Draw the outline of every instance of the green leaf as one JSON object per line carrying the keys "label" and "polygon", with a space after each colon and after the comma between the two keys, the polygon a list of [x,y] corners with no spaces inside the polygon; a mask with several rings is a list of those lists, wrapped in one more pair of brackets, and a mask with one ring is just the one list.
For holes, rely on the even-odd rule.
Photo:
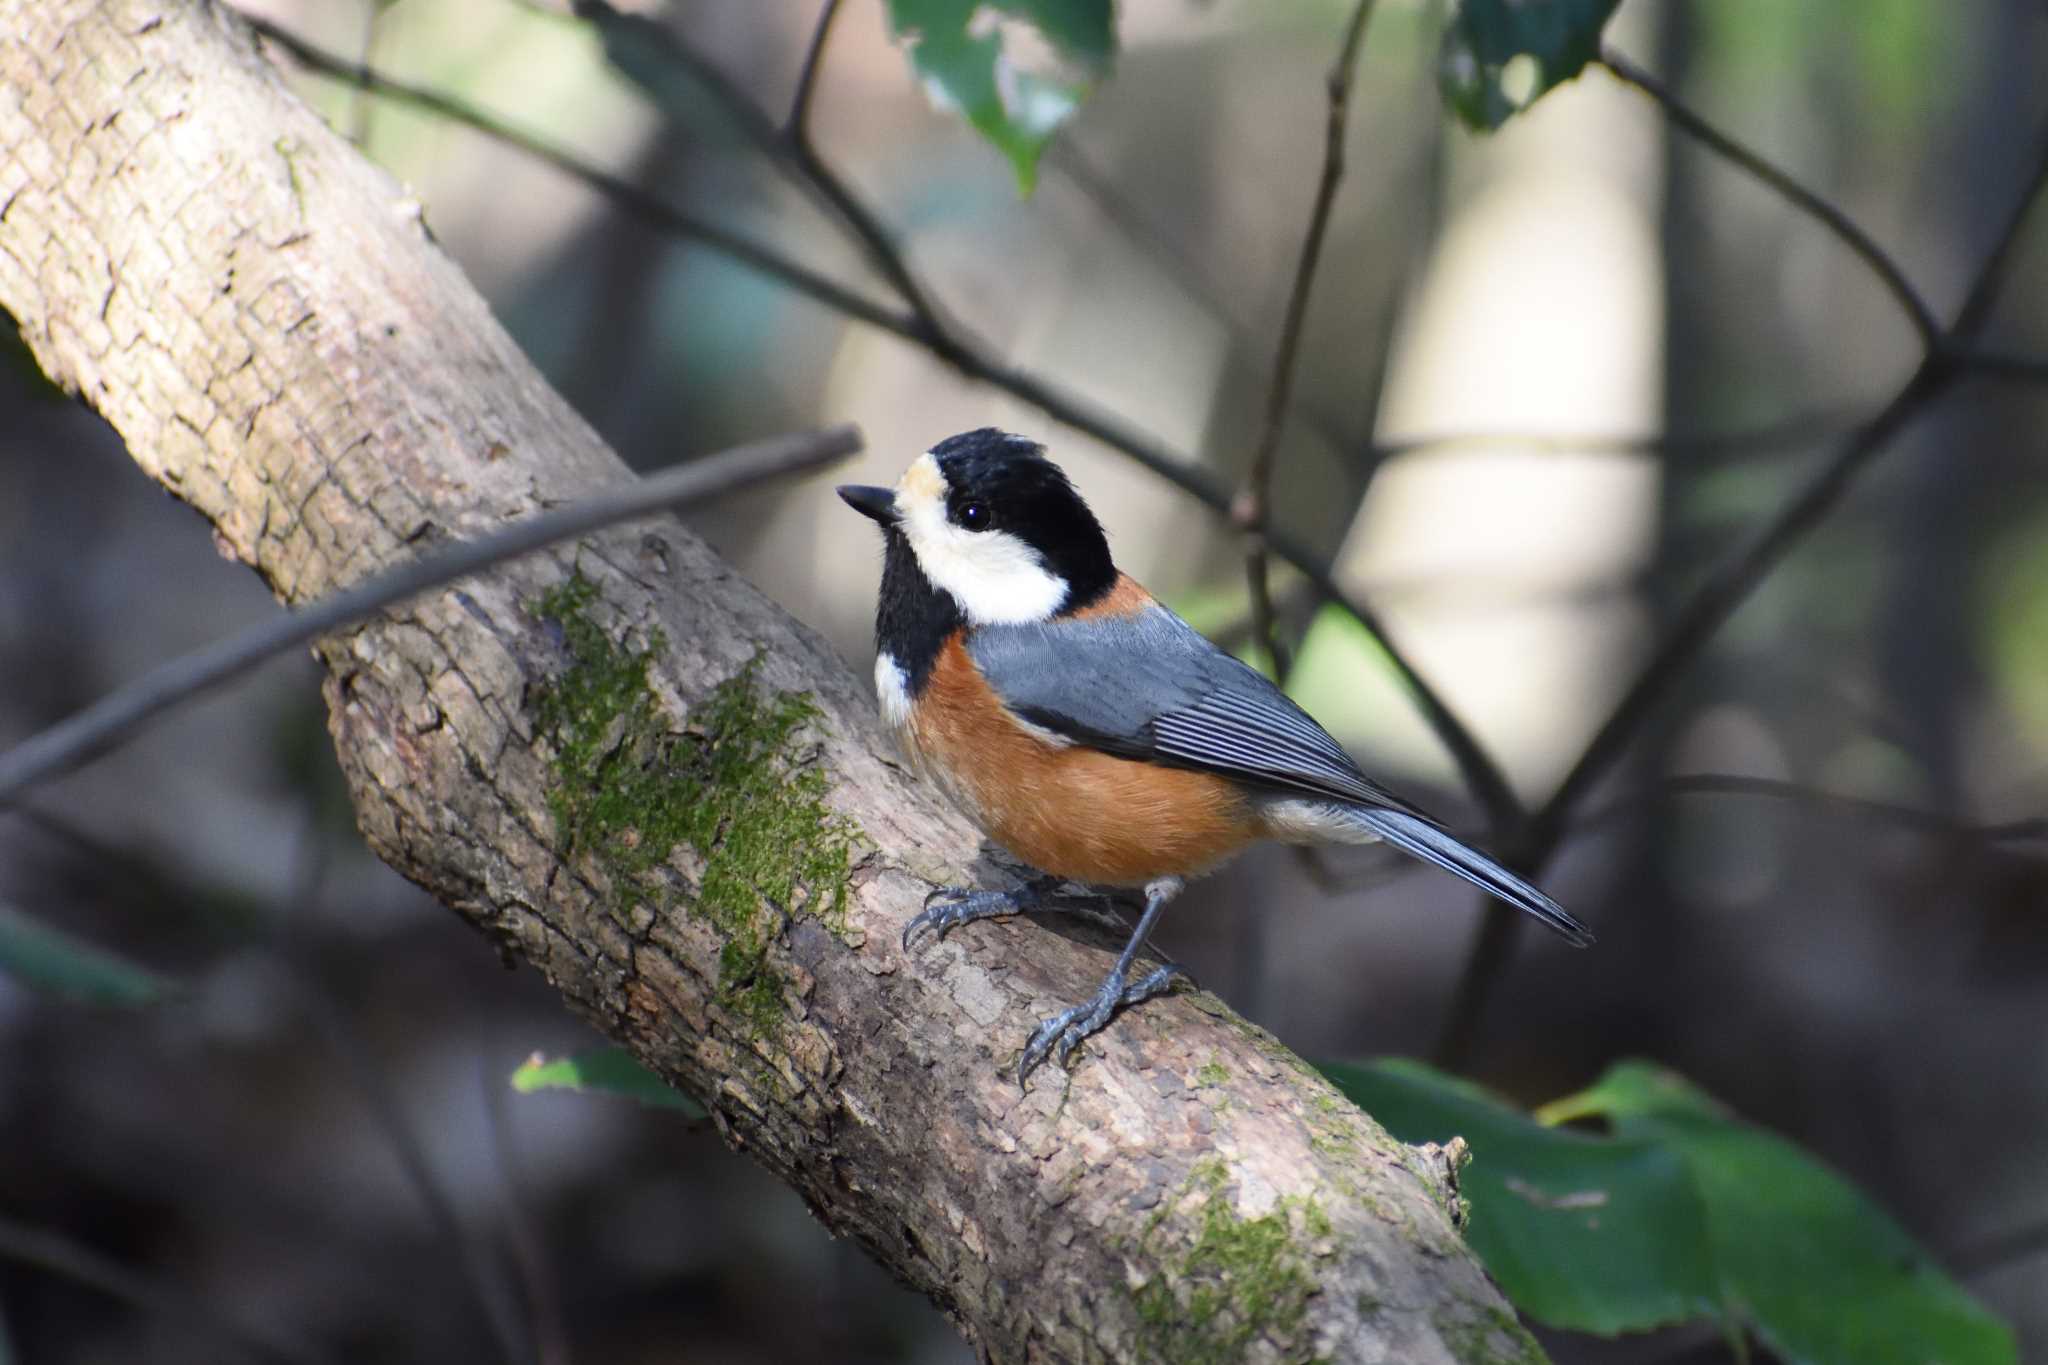
{"label": "green leaf", "polygon": [[1545,1127],[1466,1082],[1408,1061],[1386,1060],[1366,1066],[1326,1065],[1320,1068],[1346,1094],[1405,1142],[1444,1141],[1460,1135],[1470,1144],[1473,1158],[1461,1174],[1460,1187],[1471,1206],[1465,1237],[1518,1308],[1547,1325],[1607,1335],[1652,1328],[1710,1313],[1716,1297],[1703,1208],[1680,1159],[1653,1143],[1603,1138]]}
{"label": "green leaf", "polygon": [[649,1106],[676,1110],[696,1119],[707,1116],[704,1107],[673,1088],[618,1046],[604,1046],[574,1055],[550,1060],[535,1053],[510,1076],[513,1088],[522,1093],[556,1090],[603,1093],[629,1098]]}
{"label": "green leaf", "polygon": [[[1038,159],[1061,124],[1078,108],[1092,83],[1107,73],[1115,54],[1114,18],[1110,0],[887,0],[893,37],[908,42],[912,66],[936,104],[958,112],[1010,160],[1022,194],[1034,186]],[[1031,25],[1073,75],[1043,74],[1021,68],[1007,48],[997,14]]]}
{"label": "green leaf", "polygon": [[1788,1361],[1880,1365],[2009,1365],[2018,1358],[2011,1331],[1944,1274],[1902,1228],[1840,1175],[1783,1139],[1726,1116],[1717,1103],[1676,1074],[1638,1061],[1613,1067],[1594,1087],[1545,1110],[1606,1117],[1618,1133],[1658,1144],[1684,1158],[1708,1212],[1708,1228],[1726,1299],[1772,1349]]}
{"label": "green leaf", "polygon": [[[1592,1087],[1526,1117],[1470,1084],[1413,1063],[1385,1061],[1364,1067],[1324,1066],[1338,1086],[1406,1142],[1466,1138],[1474,1154],[1460,1181],[1471,1208],[1466,1237],[1520,1309],[1548,1325],[1612,1334],[1691,1316],[1728,1317],[1751,1330],[1784,1360],[1802,1365],[2013,1365],[2018,1356],[2011,1332],[1940,1272],[1902,1229],[1847,1181],[1786,1141],[1735,1119],[1720,1103],[1674,1073],[1640,1061],[1616,1064]],[[1610,1122],[1612,1136],[1548,1127],[1548,1123],[1593,1116]]]}
{"label": "green leaf", "polygon": [[1445,97],[1467,125],[1478,131],[1492,131],[1557,85],[1573,78],[1598,55],[1602,30],[1620,0],[1462,0],[1445,34],[1439,65],[1439,83]]}
{"label": "green leaf", "polygon": [[0,906],[0,976],[11,977],[32,990],[86,1004],[134,1007],[155,1004],[179,989],[171,980],[29,918],[5,906]]}

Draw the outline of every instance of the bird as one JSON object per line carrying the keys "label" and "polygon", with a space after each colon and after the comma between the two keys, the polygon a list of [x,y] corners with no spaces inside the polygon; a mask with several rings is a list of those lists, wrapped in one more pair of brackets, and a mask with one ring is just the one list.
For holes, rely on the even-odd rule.
{"label": "bird", "polygon": [[1386,843],[1462,878],[1531,916],[1577,947],[1594,942],[1586,927],[1537,887],[1449,833],[1438,821],[1367,777],[1343,747],[1265,675],[1215,645],[1115,565],[1105,531],[1087,503],[1037,440],[987,427],[948,437],[913,459],[894,487],[840,485],[837,496],[880,526],[885,547],[876,613],[875,681],[880,716],[911,762],[992,840],[1040,875],[1018,889],[939,888],[902,931],[906,952],[918,934],[1054,905],[1060,885],[1143,889],[1143,911],[1116,962],[1093,996],[1037,1024],[1016,1064],[1020,1084],[1050,1055],[1064,1068],[1074,1050],[1122,1010],[1160,994],[1186,973],[1171,961],[1132,982],[1131,969],[1165,906],[1193,879],[1262,840],[1306,845]]}

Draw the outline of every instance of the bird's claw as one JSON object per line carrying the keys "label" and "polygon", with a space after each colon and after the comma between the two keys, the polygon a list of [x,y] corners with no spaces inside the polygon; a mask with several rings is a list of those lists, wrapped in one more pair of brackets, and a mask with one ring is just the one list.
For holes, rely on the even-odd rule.
{"label": "bird's claw", "polygon": [[903,928],[901,945],[907,952],[920,932],[931,929],[940,938],[959,925],[982,919],[1016,914],[1036,903],[1036,892],[1030,887],[1017,892],[957,888],[936,888],[926,897],[923,909]]}
{"label": "bird's claw", "polygon": [[1167,962],[1133,984],[1127,984],[1122,973],[1112,971],[1091,1000],[1043,1020],[1028,1040],[1018,1064],[1018,1079],[1021,1088],[1028,1080],[1029,1075],[1051,1055],[1063,1070],[1073,1052],[1087,1038],[1102,1029],[1118,1011],[1162,994],[1175,979],[1186,979],[1193,985],[1193,977],[1177,964]]}

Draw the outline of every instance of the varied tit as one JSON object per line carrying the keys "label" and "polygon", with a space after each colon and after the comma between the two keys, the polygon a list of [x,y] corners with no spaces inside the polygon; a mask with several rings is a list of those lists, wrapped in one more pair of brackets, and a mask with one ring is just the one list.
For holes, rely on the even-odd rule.
{"label": "varied tit", "polygon": [[883,528],[886,549],[877,613],[876,680],[881,712],[911,758],[988,836],[1046,877],[1019,892],[959,889],[937,892],[903,933],[906,948],[915,933],[1033,908],[1058,881],[1144,888],[1145,908],[1119,959],[1092,999],[1041,1022],[1018,1064],[1021,1080],[1055,1048],[1060,1061],[1117,1011],[1161,992],[1181,970],[1170,963],[1132,983],[1130,967],[1165,905],[1185,883],[1261,839],[1311,845],[1386,842],[1464,878],[1534,917],[1578,947],[1593,936],[1555,901],[1364,776],[1342,747],[1263,675],[1216,647],[1114,566],[1103,528],[1063,473],[1032,440],[984,428],[947,439],[913,461],[894,489],[844,485],[838,495]]}

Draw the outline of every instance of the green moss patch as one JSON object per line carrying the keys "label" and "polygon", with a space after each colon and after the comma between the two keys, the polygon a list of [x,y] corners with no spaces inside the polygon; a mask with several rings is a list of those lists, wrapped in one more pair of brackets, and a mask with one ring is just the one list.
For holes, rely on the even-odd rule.
{"label": "green moss patch", "polygon": [[1479,1365],[1547,1365],[1548,1358],[1531,1334],[1513,1315],[1494,1305],[1471,1305],[1472,1317],[1462,1316],[1455,1312],[1446,1312],[1438,1316],[1435,1323],[1440,1336],[1459,1361]]}
{"label": "green moss patch", "polygon": [[[640,651],[614,639],[590,616],[598,587],[580,573],[527,605],[534,616],[560,626],[570,665],[538,691],[532,703],[541,733],[551,747],[556,780],[547,797],[565,855],[589,857],[605,872],[623,922],[642,903],[661,911],[677,906],[713,924],[723,936],[718,987],[724,1003],[761,1029],[769,1028],[782,1016],[784,979],[771,962],[769,946],[795,917],[817,917],[838,929],[844,922],[855,827],[825,807],[826,777],[809,759],[800,731],[820,715],[807,694],[763,694],[752,661],[691,707],[684,730],[673,730],[647,679],[648,666],[667,646],[657,630]],[[679,845],[693,850],[702,864],[695,900],[682,900],[666,870]]]}
{"label": "green moss patch", "polygon": [[1191,1200],[1201,1200],[1196,1240],[1135,1293],[1147,1355],[1179,1365],[1222,1365],[1242,1359],[1251,1343],[1266,1337],[1296,1359],[1306,1345],[1294,1340],[1304,1323],[1309,1299],[1318,1289],[1309,1268],[1316,1253],[1309,1244],[1332,1235],[1331,1222],[1312,1199],[1282,1198],[1270,1212],[1254,1219],[1240,1216],[1228,1195],[1228,1170],[1220,1159],[1198,1164],[1182,1194],[1154,1217],[1144,1237],[1148,1242],[1173,1213]]}

